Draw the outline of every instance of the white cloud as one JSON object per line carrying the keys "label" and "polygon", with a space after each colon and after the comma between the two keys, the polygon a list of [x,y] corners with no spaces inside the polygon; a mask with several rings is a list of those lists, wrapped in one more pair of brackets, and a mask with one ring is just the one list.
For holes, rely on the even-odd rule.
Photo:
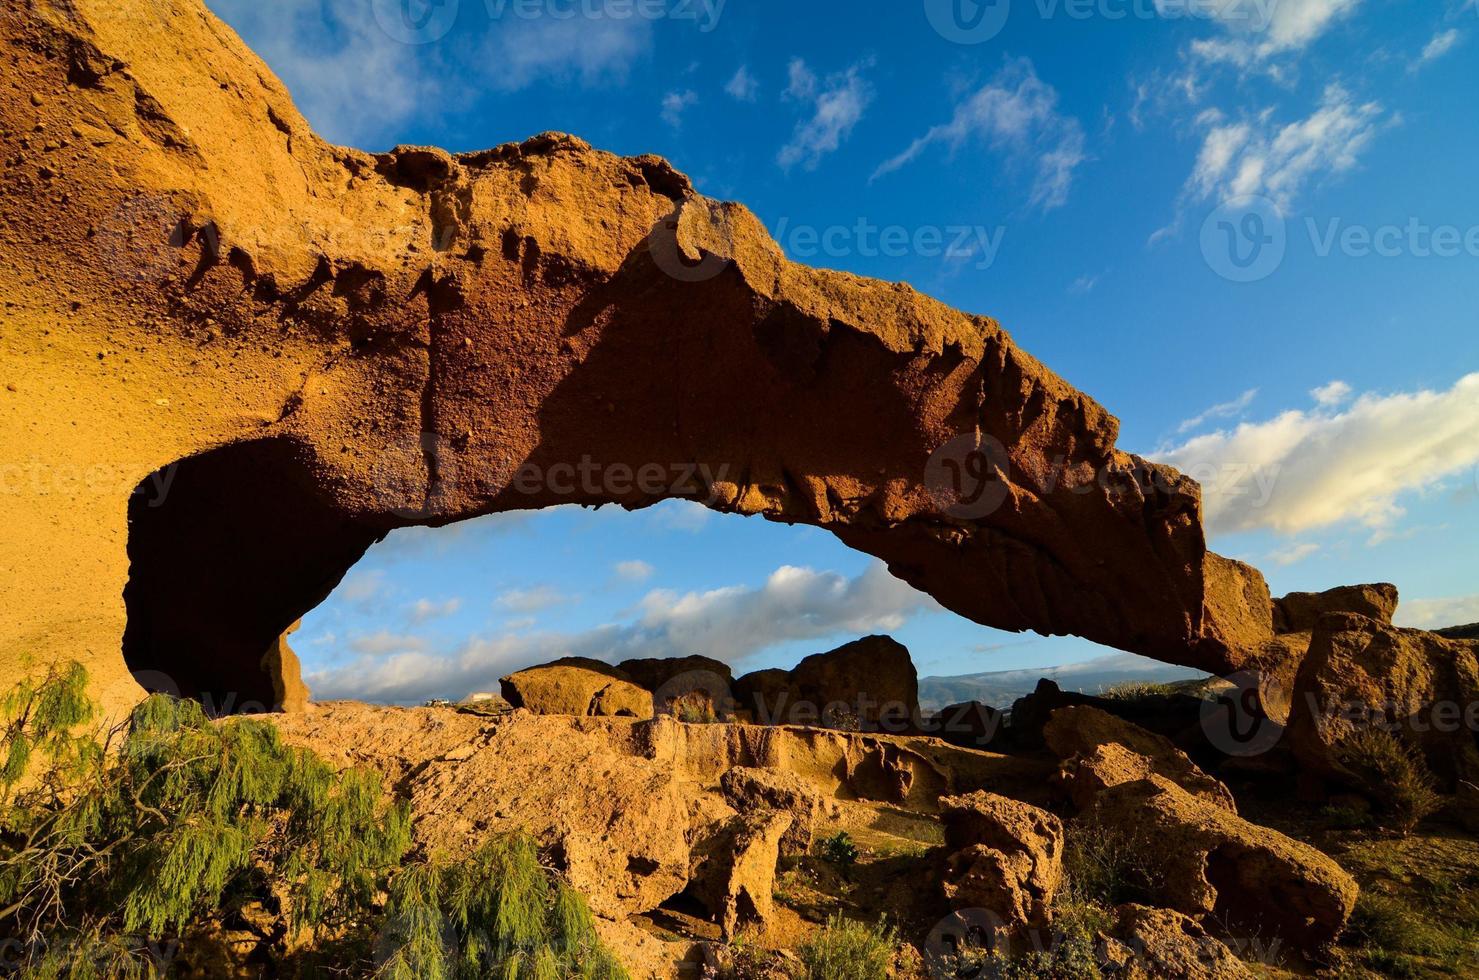
{"label": "white cloud", "polygon": [[650,579],[655,573],[656,569],[650,563],[639,560],[630,560],[617,563],[615,567],[616,576],[628,582],[641,582]]}
{"label": "white cloud", "polygon": [[870,64],[862,63],[820,81],[800,58],[791,61],[789,70],[790,82],[784,96],[787,100],[804,104],[810,113],[797,124],[791,140],[779,151],[777,162],[786,170],[800,163],[806,169],[815,169],[823,157],[837,150],[863,116],[872,99],[872,90],[861,74]]}
{"label": "white cloud", "polygon": [[1353,393],[1353,387],[1344,381],[1334,380],[1325,385],[1312,389],[1310,394],[1319,406],[1328,408],[1337,406],[1347,401]]}
{"label": "white cloud", "polygon": [[436,619],[449,617],[456,614],[462,608],[462,598],[454,597],[438,602],[424,598],[418,600],[412,604],[408,612],[412,623],[421,624]]}
{"label": "white cloud", "polygon": [[670,498],[655,505],[646,511],[648,519],[653,526],[661,530],[694,533],[706,526],[713,517],[714,512],[700,503],[684,499]]}
{"label": "white cloud", "polygon": [[1046,211],[1066,203],[1076,168],[1086,160],[1084,131],[1078,119],[1059,113],[1057,90],[1038,79],[1030,59],[1009,60],[990,82],[956,106],[951,122],[935,126],[895,157],[881,164],[872,176],[876,179],[912,163],[931,147],[942,144],[953,153],[973,139],[1005,154],[1011,163],[1030,166],[1035,173],[1029,203]]}
{"label": "white cloud", "polygon": [[470,691],[496,689],[498,678],[514,670],[566,656],[582,656],[613,662],[633,656],[670,657],[701,653],[735,665],[780,642],[897,630],[914,616],[938,608],[930,598],[894,578],[877,561],[856,578],[791,566],[780,567],[758,588],[737,586],[705,592],[652,591],[642,600],[631,623],[603,625],[580,633],[536,632],[472,639],[452,651],[432,651],[422,641],[383,635],[352,645],[362,655],[351,663],[316,672],[306,679],[320,699],[350,698],[411,704],[434,697],[462,697]]}
{"label": "white cloud", "polygon": [[1479,623],[1479,594],[1450,598],[1403,600],[1394,618],[1397,625],[1422,629],[1438,629]]}
{"label": "white cloud", "polygon": [[1266,422],[1240,424],[1236,429],[1203,435],[1154,454],[1157,460],[1171,465],[1203,483],[1205,519],[1213,534],[1265,528],[1290,535],[1346,521],[1357,521],[1383,537],[1405,513],[1399,502],[1403,495],[1435,489],[1446,479],[1462,474],[1466,480],[1479,479],[1479,438],[1479,372],[1463,377],[1447,391],[1363,395],[1346,407],[1288,411]]}
{"label": "white cloud", "polygon": [[[415,47],[397,42],[378,26],[367,5],[356,0],[300,0],[288,3],[262,3],[258,0],[211,0],[210,8],[237,31],[288,86],[299,109],[316,129],[332,140],[378,148],[394,139],[386,129],[437,103],[442,86],[429,61],[418,60]],[[367,90],[375,92],[374,99],[366,99]]]}
{"label": "white cloud", "polygon": [[505,592],[495,599],[494,606],[506,612],[525,614],[539,612],[570,601],[572,598],[552,587],[541,585],[528,588],[514,589]]}
{"label": "white cloud", "polygon": [[338,596],[349,602],[359,604],[367,603],[379,597],[386,590],[385,571],[378,570],[354,572],[347,576],[338,589]]}
{"label": "white cloud", "polygon": [[490,87],[514,92],[541,81],[574,82],[588,86],[623,82],[632,66],[651,51],[653,44],[651,19],[641,17],[544,17],[500,18],[488,40],[487,56],[489,68],[481,80]]}
{"label": "white cloud", "polygon": [[1235,417],[1241,414],[1252,404],[1258,393],[1257,388],[1247,390],[1233,400],[1214,405],[1195,416],[1182,421],[1177,428],[1178,434],[1184,434],[1200,427],[1208,421]]}
{"label": "white cloud", "polygon": [[1462,36],[1458,29],[1449,29],[1435,35],[1425,46],[1418,59],[1409,66],[1409,70],[1416,71],[1428,64],[1439,59],[1456,47]]}
{"label": "white cloud", "polygon": [[1092,291],[1096,286],[1102,277],[1102,274],[1086,274],[1078,277],[1069,287],[1070,292],[1076,294],[1086,294]]}
{"label": "white cloud", "polygon": [[758,80],[751,74],[747,66],[742,65],[735,74],[725,86],[725,92],[735,99],[744,102],[754,102],[758,96],[759,86]]}
{"label": "white cloud", "polygon": [[691,90],[669,92],[663,97],[661,116],[668,125],[674,128],[681,128],[684,112],[699,103],[699,95]]}
{"label": "white cloud", "polygon": [[1208,129],[1184,194],[1191,199],[1224,201],[1251,195],[1267,196],[1281,212],[1290,210],[1296,197],[1310,184],[1329,174],[1339,174],[1352,170],[1376,134],[1383,107],[1375,102],[1357,103],[1343,87],[1333,83],[1326,87],[1319,107],[1308,118],[1280,125],[1273,122],[1271,109],[1251,117],[1231,122],[1214,110],[1202,113],[1197,120]]}
{"label": "white cloud", "polygon": [[1321,551],[1321,545],[1309,542],[1304,543],[1296,543],[1284,548],[1278,549],[1268,554],[1265,559],[1269,563],[1283,567],[1291,566],[1305,560]]}
{"label": "white cloud", "polygon": [[[1194,41],[1191,49],[1194,55],[1210,62],[1220,62],[1246,67],[1279,55],[1301,50],[1320,37],[1341,18],[1351,13],[1361,0],[1215,0],[1206,10],[1214,21],[1226,31],[1226,37]],[[1158,9],[1164,14],[1182,13],[1187,9],[1184,0],[1156,0]]]}

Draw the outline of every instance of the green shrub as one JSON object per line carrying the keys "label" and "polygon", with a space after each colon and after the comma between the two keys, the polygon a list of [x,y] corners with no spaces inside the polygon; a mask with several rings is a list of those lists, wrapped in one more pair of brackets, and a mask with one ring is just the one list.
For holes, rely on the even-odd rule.
{"label": "green shrub", "polygon": [[851,837],[844,830],[822,840],[820,844],[820,850],[823,857],[828,861],[843,867],[849,867],[856,863],[859,856],[859,849]]}
{"label": "green shrub", "polygon": [[1340,762],[1361,780],[1363,789],[1376,805],[1384,826],[1405,835],[1409,834],[1421,821],[1441,808],[1443,800],[1434,787],[1433,777],[1421,755],[1395,735],[1378,728],[1357,730],[1340,742],[1337,751]]}
{"label": "green shrub", "polygon": [[359,770],[337,772],[309,751],[286,746],[272,724],[243,718],[212,723],[198,703],[154,696],[139,704],[125,724],[110,732],[88,731],[96,715],[83,669],[74,665],[16,685],[0,705],[0,938],[22,951],[8,963],[26,980],[156,977],[166,968],[149,950],[234,917],[250,906],[274,911],[288,936],[347,944],[337,974],[359,959],[353,945],[380,933],[381,977],[622,978],[625,974],[598,942],[585,902],[541,869],[533,843],[523,837],[496,838],[460,864],[406,863],[411,841],[409,809],[388,800],[377,777]]}
{"label": "green shrub", "polygon": [[886,980],[897,944],[897,931],[881,922],[872,926],[833,915],[822,930],[813,935],[798,951],[805,968],[805,980]]}
{"label": "green shrub", "polygon": [[1168,696],[1175,693],[1176,689],[1171,684],[1137,681],[1129,681],[1113,685],[1102,690],[1100,696],[1106,699],[1124,702],[1132,702],[1154,697]]}
{"label": "green shrub", "polygon": [[1162,850],[1149,835],[1138,830],[1106,825],[1091,811],[1066,824],[1065,832],[1064,871],[1070,900],[1083,906],[1114,906],[1129,902],[1155,905],[1164,882],[1164,873],[1153,856]]}
{"label": "green shrub", "polygon": [[1112,920],[1109,912],[1098,904],[1080,902],[1070,899],[1060,899],[1056,904],[1053,926],[1045,941],[1041,939],[1034,945],[989,950],[981,959],[979,967],[964,975],[987,977],[997,980],[1101,980],[1098,951],[1099,934],[1109,929]]}
{"label": "green shrub", "polygon": [[1451,942],[1432,925],[1430,917],[1396,899],[1363,889],[1347,925],[1346,942],[1357,947],[1391,953],[1427,956],[1442,956],[1451,952]]}

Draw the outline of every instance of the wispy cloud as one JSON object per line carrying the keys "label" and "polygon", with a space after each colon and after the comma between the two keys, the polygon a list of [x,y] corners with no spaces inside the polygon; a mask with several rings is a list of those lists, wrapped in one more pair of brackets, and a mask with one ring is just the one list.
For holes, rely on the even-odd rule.
{"label": "wispy cloud", "polygon": [[550,586],[541,585],[527,588],[512,589],[501,594],[494,601],[494,606],[505,612],[526,614],[539,612],[574,600],[573,598]]}
{"label": "wispy cloud", "polygon": [[1312,542],[1290,544],[1286,547],[1275,550],[1266,555],[1265,560],[1274,565],[1285,567],[1299,563],[1313,556],[1322,550],[1320,545]]}
{"label": "wispy cloud", "polygon": [[352,572],[339,587],[338,593],[341,598],[351,603],[362,604],[378,599],[386,589],[386,576],[383,570],[373,570]]}
{"label": "wispy cloud", "polygon": [[1195,437],[1183,444],[1152,454],[1160,461],[1174,466],[1203,483],[1205,518],[1212,533],[1226,533],[1264,528],[1291,535],[1350,520],[1370,528],[1376,541],[1389,536],[1405,512],[1400,502],[1405,495],[1433,490],[1455,476],[1475,480],[1479,456],[1479,372],[1462,378],[1446,391],[1362,395],[1344,408],[1322,406],[1311,411],[1291,410],[1269,420]]}
{"label": "wispy cloud", "polygon": [[1314,388],[1310,391],[1311,396],[1319,406],[1328,408],[1337,406],[1349,400],[1354,390],[1350,384],[1340,380],[1333,380],[1325,385]]}
{"label": "wispy cloud", "polygon": [[[1343,17],[1349,15],[1359,4],[1360,0],[1217,0],[1208,10],[1212,19],[1225,30],[1225,37],[1194,41],[1191,48],[1194,55],[1207,61],[1227,63],[1245,67],[1269,60],[1275,56],[1299,51],[1318,39]],[[1185,15],[1186,5],[1175,0],[1156,0],[1158,9],[1164,14]]]}
{"label": "wispy cloud", "polygon": [[485,85],[506,91],[518,91],[538,82],[576,83],[589,86],[624,82],[631,68],[651,52],[653,45],[652,21],[644,17],[545,17],[515,17],[498,19],[487,41],[486,55],[491,69],[484,76]]}
{"label": "wispy cloud", "polygon": [[652,591],[641,601],[631,622],[605,625],[579,633],[532,632],[473,639],[446,651],[432,650],[425,642],[384,634],[351,645],[361,656],[349,663],[314,673],[307,680],[318,697],[413,703],[436,697],[459,698],[474,690],[495,689],[498,677],[521,668],[565,656],[582,656],[613,662],[633,656],[668,657],[702,653],[735,665],[780,642],[897,630],[914,616],[938,608],[932,600],[891,576],[880,562],[856,577],[789,566],[778,567],[759,588],[737,586],[705,592]]}
{"label": "wispy cloud", "polygon": [[1086,294],[1092,291],[1097,285],[1102,278],[1102,274],[1085,274],[1076,278],[1069,288],[1070,292],[1076,294]]}
{"label": "wispy cloud", "polygon": [[871,88],[861,75],[872,63],[864,62],[822,80],[817,77],[801,58],[792,60],[789,69],[789,84],[784,94],[784,99],[805,106],[807,114],[797,125],[791,139],[779,151],[777,161],[784,170],[800,165],[809,170],[817,167],[823,157],[839,149],[862,118],[873,97]]}
{"label": "wispy cloud", "polygon": [[1427,65],[1443,57],[1457,46],[1462,36],[1458,29],[1449,29],[1438,33],[1426,44],[1420,55],[1409,67],[1410,71],[1415,72]]}
{"label": "wispy cloud", "polygon": [[618,578],[630,582],[642,582],[651,578],[655,573],[656,569],[650,563],[640,560],[630,560],[617,563],[614,569]]}
{"label": "wispy cloud", "polygon": [[759,89],[759,82],[751,73],[748,66],[742,65],[725,86],[725,92],[733,98],[743,102],[753,102],[757,100]]}
{"label": "wispy cloud", "polygon": [[412,622],[419,625],[436,619],[445,618],[456,614],[462,608],[463,600],[457,596],[439,602],[424,598],[416,600],[407,611]]}
{"label": "wispy cloud", "polygon": [[662,101],[661,115],[664,122],[675,129],[681,127],[684,113],[690,108],[698,104],[699,96],[692,89],[670,92],[665,95]]}
{"label": "wispy cloud", "polygon": [[1258,389],[1254,388],[1245,391],[1235,399],[1212,406],[1197,415],[1182,421],[1177,428],[1178,434],[1184,434],[1199,428],[1209,421],[1236,417],[1242,414],[1252,403],[1258,395]]}
{"label": "wispy cloud", "polygon": [[1059,112],[1057,90],[1039,79],[1029,58],[1010,59],[991,81],[958,104],[950,121],[931,128],[899,154],[880,165],[872,176],[877,179],[907,166],[933,147],[942,146],[953,154],[974,140],[1006,156],[1010,163],[1029,166],[1035,173],[1029,199],[1032,205],[1046,211],[1066,204],[1076,169],[1086,160],[1084,129],[1077,119]]}

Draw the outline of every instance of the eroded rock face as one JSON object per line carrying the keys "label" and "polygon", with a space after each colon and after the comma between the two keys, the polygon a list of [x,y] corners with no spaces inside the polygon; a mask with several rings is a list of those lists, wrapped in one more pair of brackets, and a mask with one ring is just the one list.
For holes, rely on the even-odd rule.
{"label": "eroded rock face", "polygon": [[864,730],[882,730],[900,733],[914,729],[919,717],[917,674],[908,649],[890,637],[874,635],[850,642],[831,651],[806,657],[790,672],[788,712],[793,716],[803,712],[831,727],[856,726]]}
{"label": "eroded rock face", "polygon": [[1347,613],[1366,616],[1390,625],[1399,602],[1398,590],[1393,584],[1378,584],[1344,586],[1318,593],[1291,593],[1273,601],[1275,631],[1280,634],[1312,632],[1322,616],[1328,613]]}
{"label": "eroded rock face", "polygon": [[754,813],[768,810],[788,814],[791,822],[780,842],[780,853],[786,856],[799,856],[808,853],[813,843],[817,822],[823,814],[825,805],[822,797],[815,788],[795,774],[781,770],[749,767],[735,767],[724,774],[720,781],[725,800],[740,813]]}
{"label": "eroded rock face", "polygon": [[[8,501],[0,639],[7,670],[22,653],[53,660],[91,650],[99,690],[117,707],[138,695],[116,653],[128,624],[127,667],[167,673],[178,688],[205,696],[270,688],[259,662],[269,644],[331,590],[368,546],[394,528],[569,503],[643,507],[678,496],[727,512],[824,527],[958,613],[999,628],[1077,634],[1115,647],[1215,670],[1234,668],[1259,632],[1267,599],[1252,571],[1206,552],[1195,482],[1116,449],[1117,420],[1018,348],[993,319],[954,311],[909,288],[791,264],[750,211],[696,195],[688,179],[654,156],[619,158],[555,133],[469,155],[408,146],[378,156],[327,144],[312,132],[272,73],[196,0],[7,4],[0,16],[10,84],[0,90],[0,157],[22,161],[0,171],[0,266],[7,284],[0,371],[17,390],[0,392],[0,452],[41,474]],[[73,469],[105,474],[96,492],[51,492]],[[202,462],[190,484],[170,484],[171,466],[189,457]],[[981,459],[1005,477],[958,486]],[[29,147],[38,126],[58,139]]]}
{"label": "eroded rock face", "polygon": [[1212,935],[1194,919],[1175,911],[1133,904],[1117,907],[1113,941],[1107,946],[1105,959],[1119,967],[1119,973],[1133,980],[1171,980],[1253,980],[1255,974],[1234,955],[1223,942]]}
{"label": "eroded rock face", "polygon": [[1063,827],[1058,818],[1040,808],[985,791],[940,800],[947,848],[954,852],[947,858],[943,882],[944,896],[954,909],[982,908],[996,914],[1009,929],[1045,922],[1053,899],[1062,883]]}
{"label": "eroded rock face", "polygon": [[695,849],[688,892],[704,904],[717,919],[726,938],[734,936],[742,924],[768,922],[773,912],[775,875],[782,840],[792,825],[791,813],[765,809],[737,815]]}
{"label": "eroded rock face", "polygon": [[1289,735],[1295,754],[1307,772],[1340,778],[1347,775],[1338,761],[1340,742],[1360,727],[1381,726],[1421,749],[1445,790],[1452,791],[1462,782],[1479,782],[1479,656],[1479,641],[1451,640],[1429,632],[1395,627],[1382,620],[1352,613],[1331,613],[1320,618],[1297,678]]}
{"label": "eroded rock face", "polygon": [[302,679],[301,664],[296,654],[288,644],[288,636],[299,628],[300,623],[295,623],[275,641],[263,657],[262,670],[269,677],[274,693],[273,710],[291,713],[301,712],[307,709],[310,691]]}
{"label": "eroded rock face", "polygon": [[1219,781],[1207,774],[1164,736],[1157,735],[1091,706],[1063,707],[1053,713],[1043,731],[1047,745],[1065,764],[1060,779],[1075,807],[1086,809],[1103,790],[1155,774],[1166,778],[1192,794],[1235,813],[1237,807],[1230,791]]}
{"label": "eroded rock face", "polygon": [[1317,950],[1331,943],[1342,932],[1356,901],[1359,886],[1333,860],[1312,847],[1270,829],[1251,824],[1225,808],[1191,794],[1164,777],[1153,775],[1145,779],[1112,787],[1099,795],[1088,817],[1137,841],[1137,859],[1149,866],[1158,903],[1191,916],[1213,914],[1233,930],[1257,936],[1277,936],[1300,949]]}

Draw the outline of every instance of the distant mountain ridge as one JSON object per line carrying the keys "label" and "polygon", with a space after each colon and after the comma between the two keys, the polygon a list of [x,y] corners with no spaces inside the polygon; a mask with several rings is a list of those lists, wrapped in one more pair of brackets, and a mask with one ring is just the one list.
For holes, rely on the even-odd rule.
{"label": "distant mountain ridge", "polygon": [[1130,682],[1163,683],[1206,677],[1205,672],[1151,661],[1128,654],[1112,654],[1089,661],[1056,667],[1040,667],[952,676],[921,677],[919,681],[919,702],[924,711],[936,711],[950,704],[977,701],[999,708],[1008,708],[1014,700],[1032,692],[1041,678],[1050,678],[1065,690],[1096,694],[1109,687]]}

